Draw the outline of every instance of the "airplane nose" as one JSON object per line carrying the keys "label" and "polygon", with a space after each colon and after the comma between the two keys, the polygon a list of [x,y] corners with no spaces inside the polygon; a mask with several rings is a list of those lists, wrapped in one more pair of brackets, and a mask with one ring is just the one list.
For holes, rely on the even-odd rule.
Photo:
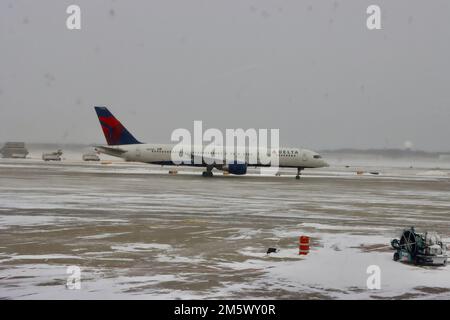
{"label": "airplane nose", "polygon": [[330,165],[325,161],[323,161],[323,167],[329,167]]}

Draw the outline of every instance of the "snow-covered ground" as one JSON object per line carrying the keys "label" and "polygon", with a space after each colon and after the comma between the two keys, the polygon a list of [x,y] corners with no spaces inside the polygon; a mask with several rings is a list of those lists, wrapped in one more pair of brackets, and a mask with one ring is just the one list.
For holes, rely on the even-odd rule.
{"label": "snow-covered ground", "polygon": [[[257,170],[244,177],[223,176],[217,171],[215,179],[200,178],[198,170],[183,169],[176,175],[168,175],[169,168],[116,161],[96,163],[81,162],[74,157],[58,163],[45,163],[38,159],[0,160],[0,298],[26,299],[119,298],[156,299],[173,298],[190,299],[234,298],[355,299],[425,299],[450,298],[450,267],[421,267],[394,262],[389,244],[391,239],[398,236],[403,228],[415,225],[418,231],[435,230],[450,244],[450,170],[444,164],[414,163],[413,167],[391,162],[360,163],[341,165],[340,161],[331,161],[332,167],[306,171],[301,181],[293,179],[294,171],[283,170],[281,177],[259,176]],[[78,266],[81,271],[81,288],[73,291],[66,287],[69,266]],[[381,289],[367,289],[368,269],[371,264],[379,267]],[[311,236],[311,252],[305,256],[298,256],[298,242],[301,235]],[[266,255],[267,247],[275,247],[279,252]]]}

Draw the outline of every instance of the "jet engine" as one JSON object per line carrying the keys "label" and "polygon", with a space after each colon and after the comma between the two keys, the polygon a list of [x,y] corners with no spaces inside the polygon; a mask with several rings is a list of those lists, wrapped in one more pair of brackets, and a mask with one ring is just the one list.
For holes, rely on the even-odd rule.
{"label": "jet engine", "polygon": [[246,163],[234,162],[235,163],[230,163],[222,167],[224,168],[221,168],[225,171],[227,171],[231,174],[238,175],[245,175],[247,172],[247,165]]}

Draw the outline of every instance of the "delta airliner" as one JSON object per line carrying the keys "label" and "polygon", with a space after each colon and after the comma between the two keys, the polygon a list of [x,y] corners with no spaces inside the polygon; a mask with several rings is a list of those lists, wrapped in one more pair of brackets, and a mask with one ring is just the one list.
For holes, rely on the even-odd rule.
{"label": "delta airliner", "polygon": [[[316,168],[327,167],[328,165],[317,152],[305,149],[295,148],[285,148],[261,150],[253,149],[236,148],[231,154],[227,154],[226,148],[221,147],[217,147],[217,151],[208,153],[201,147],[197,149],[193,147],[186,148],[189,152],[190,161],[185,161],[180,163],[176,163],[172,160],[174,153],[180,151],[174,149],[175,144],[145,144],[138,141],[112,114],[106,107],[95,107],[96,112],[106,139],[108,146],[96,146],[95,149],[99,152],[113,156],[122,158],[127,161],[131,161],[162,165],[180,165],[205,167],[207,169],[203,173],[203,177],[211,177],[214,168],[236,175],[246,175],[248,166],[255,167],[268,167],[259,160],[258,152],[266,152],[268,155],[273,153],[278,154],[278,167],[283,168],[297,168],[297,172],[296,179],[300,179],[300,174],[303,169],[308,168]],[[245,161],[240,161],[226,162],[232,156],[240,156]],[[222,161],[206,161],[214,158]]]}

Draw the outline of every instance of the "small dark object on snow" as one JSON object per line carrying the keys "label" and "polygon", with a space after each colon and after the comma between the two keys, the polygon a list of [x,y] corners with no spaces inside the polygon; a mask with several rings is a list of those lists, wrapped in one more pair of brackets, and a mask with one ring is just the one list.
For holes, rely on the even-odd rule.
{"label": "small dark object on snow", "polygon": [[269,247],[267,251],[267,254],[274,253],[278,252],[279,251],[275,248],[271,247]]}
{"label": "small dark object on snow", "polygon": [[375,175],[379,175],[379,172],[373,171],[371,172],[370,173],[370,174]]}
{"label": "small dark object on snow", "polygon": [[425,232],[425,234],[420,234],[416,233],[414,227],[409,228],[411,229],[405,229],[402,234],[400,239],[394,239],[391,241],[391,245],[396,251],[393,257],[394,261],[401,261],[411,263],[418,265],[446,265],[447,262],[446,245],[442,242],[440,237],[434,232]]}

